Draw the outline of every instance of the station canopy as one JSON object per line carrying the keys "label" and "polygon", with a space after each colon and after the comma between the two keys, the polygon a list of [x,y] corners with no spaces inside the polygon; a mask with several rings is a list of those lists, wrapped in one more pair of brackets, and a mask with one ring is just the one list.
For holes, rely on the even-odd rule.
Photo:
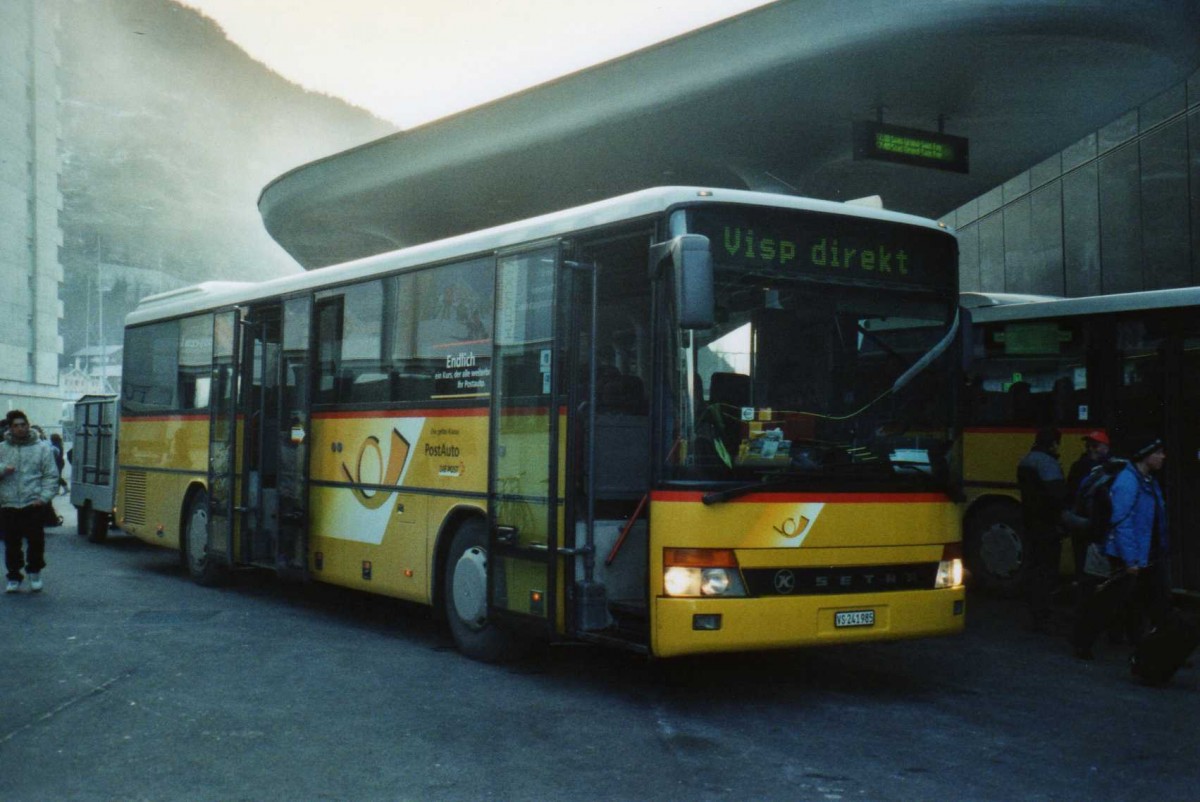
{"label": "station canopy", "polygon": [[[784,0],[496,101],[298,167],[268,184],[258,202],[268,232],[306,269],[336,263],[658,185],[689,185],[774,191],[833,200],[879,195],[889,209],[937,218],[1037,165],[1053,171],[1059,152],[1106,126],[1134,132],[1154,122],[1153,109],[1183,109],[1183,91],[1200,92],[1200,4],[1190,0],[928,0],[919,2]],[[969,142],[969,169],[962,173],[854,156],[854,123],[877,122],[951,135]]]}

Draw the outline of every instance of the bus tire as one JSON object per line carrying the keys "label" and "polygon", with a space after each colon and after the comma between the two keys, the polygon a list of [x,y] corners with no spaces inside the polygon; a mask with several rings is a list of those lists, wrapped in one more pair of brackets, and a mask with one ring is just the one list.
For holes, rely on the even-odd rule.
{"label": "bus tire", "polygon": [[208,521],[208,499],[206,491],[200,490],[192,494],[186,509],[180,543],[181,560],[186,571],[197,584],[210,587],[222,584],[227,574],[226,567],[217,563],[204,553],[209,538]]}
{"label": "bus tire", "polygon": [[964,534],[966,560],[973,587],[1008,595],[1014,593],[1020,585],[1027,562],[1026,556],[1028,552],[1019,505],[1014,501],[997,501],[986,502],[971,514]]}
{"label": "bus tire", "polygon": [[492,663],[509,661],[518,658],[522,652],[522,644],[515,635],[503,629],[487,619],[487,524],[479,517],[462,522],[453,535],[444,568],[444,594],[445,620],[459,651],[471,659]]}
{"label": "bus tire", "polygon": [[87,529],[86,533],[87,537],[90,542],[99,544],[106,542],[109,525],[109,517],[108,513],[97,510],[89,506],[89,514],[87,517]]}

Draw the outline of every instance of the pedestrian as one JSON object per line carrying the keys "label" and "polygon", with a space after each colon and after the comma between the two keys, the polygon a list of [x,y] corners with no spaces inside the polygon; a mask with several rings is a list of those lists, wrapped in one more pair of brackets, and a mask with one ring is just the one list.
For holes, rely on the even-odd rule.
{"label": "pedestrian", "polygon": [[1061,434],[1056,428],[1044,428],[1037,431],[1032,449],[1018,463],[1017,480],[1021,498],[1022,521],[1026,537],[1027,568],[1026,573],[1030,627],[1035,632],[1049,633],[1053,631],[1051,621],[1051,602],[1061,552],[1062,518],[1066,494],[1066,481],[1058,460]]}
{"label": "pedestrian", "polygon": [[65,466],[64,445],[61,435],[57,433],[50,434],[49,441],[53,452],[58,474],[58,492],[61,494],[66,492],[66,484],[62,476],[62,473]]}
{"label": "pedestrian", "polygon": [[1163,441],[1151,438],[1140,446],[1113,479],[1109,490],[1111,509],[1103,548],[1109,559],[1110,576],[1081,605],[1072,638],[1075,656],[1086,661],[1094,658],[1092,647],[1100,632],[1108,628],[1112,642],[1119,642],[1114,636],[1123,626],[1125,637],[1135,650],[1146,627],[1147,617],[1157,625],[1165,619],[1171,608],[1166,509],[1161,489],[1153,474],[1161,468],[1166,456]]}
{"label": "pedestrian", "polygon": [[1146,627],[1146,620],[1158,625],[1170,609],[1171,603],[1167,512],[1162,490],[1154,474],[1162,468],[1166,458],[1165,445],[1161,439],[1155,438],[1147,442],[1132,454],[1130,463],[1114,480],[1111,488],[1112,510],[1112,527],[1104,549],[1114,561],[1116,570],[1122,570],[1134,580],[1128,583],[1125,615],[1127,641],[1136,648]]}
{"label": "pedestrian", "polygon": [[[1105,464],[1110,456],[1110,439],[1104,431],[1091,431],[1083,437],[1085,450],[1069,469],[1066,481],[1066,497],[1065,508],[1069,510],[1076,506],[1077,497],[1081,483],[1095,468]],[[1071,534],[1076,577],[1082,577],[1084,560],[1091,535],[1085,527],[1071,527]]]}
{"label": "pedestrian", "polygon": [[[6,593],[18,592],[23,579],[22,570],[27,569],[32,591],[40,591],[43,587],[42,571],[44,567],[45,535],[43,525],[46,515],[46,506],[51,505],[57,490],[57,471],[52,451],[47,441],[40,440],[31,429],[26,415],[21,410],[10,410],[6,416],[8,431],[0,445],[0,514],[5,541]],[[27,545],[27,553],[23,553],[23,545]]]}

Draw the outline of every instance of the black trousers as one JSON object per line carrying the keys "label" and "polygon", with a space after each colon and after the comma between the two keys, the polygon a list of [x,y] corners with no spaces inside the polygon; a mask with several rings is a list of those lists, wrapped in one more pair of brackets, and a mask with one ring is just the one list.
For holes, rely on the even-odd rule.
{"label": "black trousers", "polygon": [[1051,606],[1053,593],[1057,580],[1062,547],[1059,533],[1053,529],[1034,529],[1028,541],[1029,550],[1027,575],[1029,612],[1035,624],[1044,622],[1051,614]]}
{"label": "black trousers", "polygon": [[[40,506],[30,506],[22,508],[5,507],[0,513],[0,527],[4,531],[6,579],[19,581],[23,578],[22,569],[27,569],[31,572],[40,572],[44,567],[45,534],[43,524],[45,517],[45,508]],[[24,542],[28,544],[27,554],[23,553]]]}
{"label": "black trousers", "polygon": [[1101,632],[1116,625],[1124,627],[1127,642],[1134,646],[1138,644],[1148,625],[1153,626],[1162,622],[1171,609],[1170,573],[1166,560],[1159,560],[1141,569],[1136,575],[1122,574],[1111,580],[1100,582],[1082,599],[1077,612],[1072,635],[1072,642],[1078,649],[1090,649]]}

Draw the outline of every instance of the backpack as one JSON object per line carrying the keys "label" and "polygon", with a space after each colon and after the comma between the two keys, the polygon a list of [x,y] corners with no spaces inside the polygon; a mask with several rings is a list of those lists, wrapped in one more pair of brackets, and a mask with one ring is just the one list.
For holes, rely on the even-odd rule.
{"label": "backpack", "polygon": [[1116,477],[1128,464],[1127,460],[1112,459],[1092,469],[1081,481],[1075,496],[1073,514],[1087,522],[1083,524],[1088,542],[1104,543],[1110,528],[1112,505],[1109,490]]}

